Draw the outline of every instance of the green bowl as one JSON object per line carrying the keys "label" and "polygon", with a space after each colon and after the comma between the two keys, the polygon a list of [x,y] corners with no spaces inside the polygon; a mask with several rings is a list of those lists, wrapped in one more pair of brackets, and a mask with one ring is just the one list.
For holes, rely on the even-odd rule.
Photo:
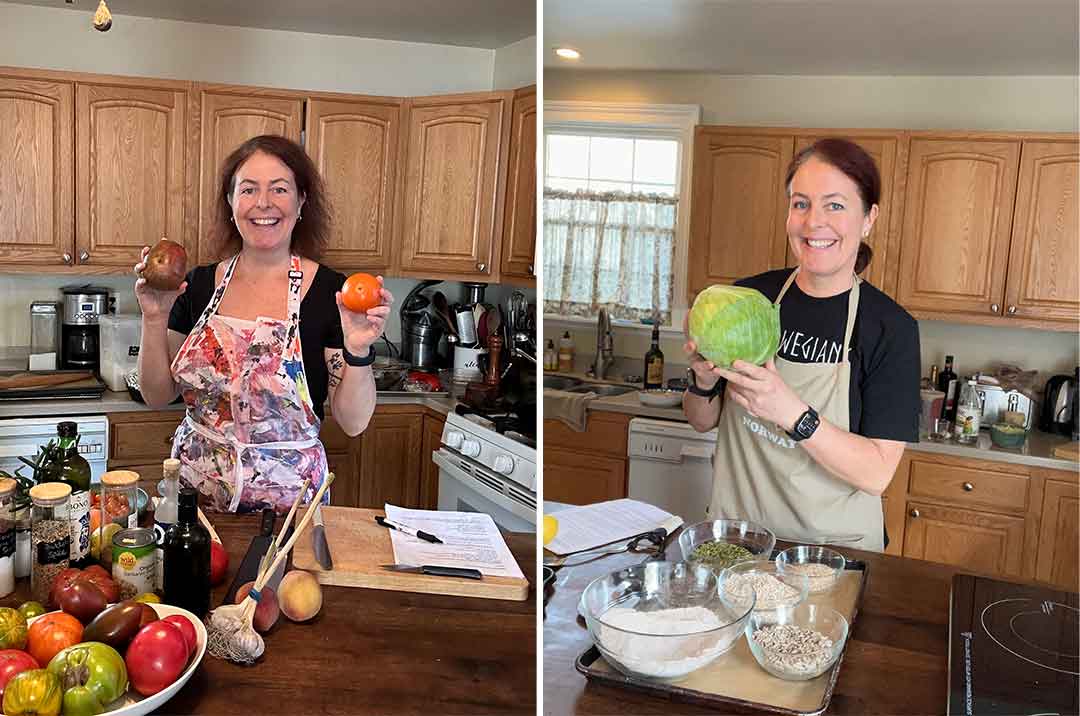
{"label": "green bowl", "polygon": [[1014,449],[1022,447],[1027,438],[1027,431],[1022,427],[1014,426],[1000,423],[996,423],[991,426],[990,434],[993,444],[999,447],[1009,449]]}

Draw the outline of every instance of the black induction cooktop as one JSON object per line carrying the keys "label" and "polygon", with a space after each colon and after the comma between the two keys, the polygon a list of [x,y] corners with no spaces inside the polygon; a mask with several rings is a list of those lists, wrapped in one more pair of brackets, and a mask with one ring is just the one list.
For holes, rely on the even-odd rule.
{"label": "black induction cooktop", "polygon": [[1076,715],[1080,710],[1078,692],[1080,688],[1080,614],[1077,594],[958,574],[952,584],[949,645],[948,715],[992,716],[997,715],[1024,716]]}

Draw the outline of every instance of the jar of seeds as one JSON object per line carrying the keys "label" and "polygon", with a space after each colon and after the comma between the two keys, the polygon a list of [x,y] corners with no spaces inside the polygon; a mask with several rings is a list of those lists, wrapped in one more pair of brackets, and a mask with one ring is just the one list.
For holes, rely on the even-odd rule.
{"label": "jar of seeds", "polygon": [[15,572],[14,567],[16,547],[16,523],[14,517],[14,502],[17,486],[15,480],[8,478],[0,478],[0,598],[13,593],[15,585]]}
{"label": "jar of seeds", "polygon": [[32,503],[32,535],[31,552],[32,556],[31,587],[33,599],[42,603],[47,603],[53,581],[61,571],[69,567],[71,532],[69,509],[71,486],[59,481],[35,485],[30,491]]}

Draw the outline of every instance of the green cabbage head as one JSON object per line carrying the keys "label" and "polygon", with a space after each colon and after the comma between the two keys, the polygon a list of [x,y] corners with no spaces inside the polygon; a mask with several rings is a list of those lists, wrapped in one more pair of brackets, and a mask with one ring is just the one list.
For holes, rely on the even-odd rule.
{"label": "green cabbage head", "polygon": [[779,307],[754,288],[723,285],[714,285],[699,293],[689,313],[688,325],[689,336],[695,343],[700,354],[719,367],[728,368],[736,360],[743,360],[761,366],[776,354],[780,339]]}

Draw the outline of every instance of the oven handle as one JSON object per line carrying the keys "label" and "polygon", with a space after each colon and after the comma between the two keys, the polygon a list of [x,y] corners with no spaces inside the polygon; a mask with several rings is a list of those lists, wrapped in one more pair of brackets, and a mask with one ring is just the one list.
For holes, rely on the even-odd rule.
{"label": "oven handle", "polygon": [[432,456],[433,462],[442,469],[447,471],[453,473],[456,478],[460,480],[468,480],[469,476],[467,472],[463,470],[458,466],[454,464],[448,459],[446,451],[441,448],[432,452]]}

